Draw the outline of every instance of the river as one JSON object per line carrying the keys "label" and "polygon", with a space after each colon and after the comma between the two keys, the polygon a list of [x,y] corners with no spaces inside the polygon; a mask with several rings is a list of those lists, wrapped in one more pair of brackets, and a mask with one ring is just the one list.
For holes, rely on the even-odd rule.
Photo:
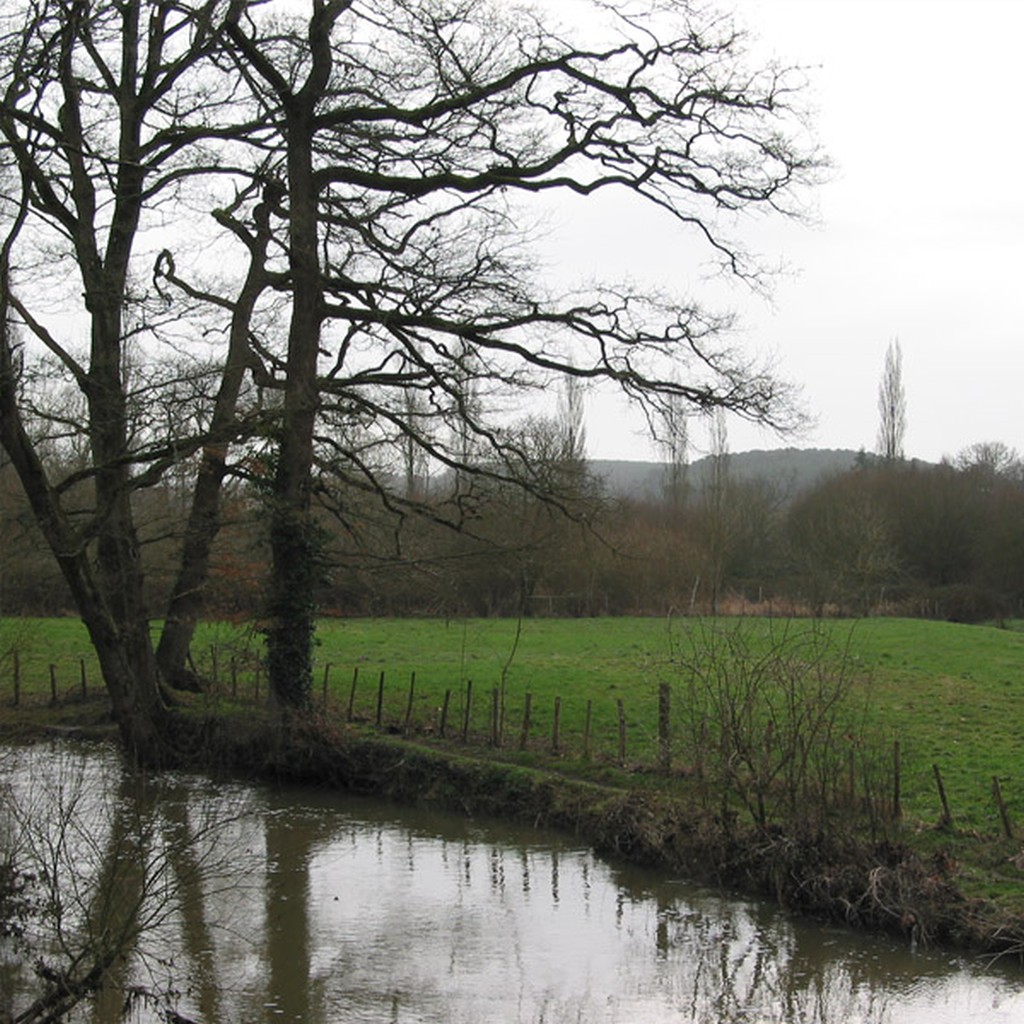
{"label": "river", "polygon": [[[791,918],[773,906],[707,890],[681,879],[600,858],[569,837],[501,822],[476,821],[308,788],[276,788],[171,774],[140,783],[123,774],[112,750],[49,745],[8,751],[0,760],[10,841],[18,841],[59,883],[65,949],[74,949],[101,917],[140,932],[131,960],[117,972],[123,989],[77,1010],[78,1019],[104,1024],[119,1020],[125,992],[134,993],[128,1020],[160,1022],[167,1001],[184,1019],[215,1024],[383,1022],[641,1024],[696,1022],[807,1024],[956,1024],[1024,1021],[1024,971],[1016,964],[998,965]],[[8,945],[0,967],[0,1014],[17,1015],[40,990]],[[29,931],[37,949],[51,948],[52,929]]]}

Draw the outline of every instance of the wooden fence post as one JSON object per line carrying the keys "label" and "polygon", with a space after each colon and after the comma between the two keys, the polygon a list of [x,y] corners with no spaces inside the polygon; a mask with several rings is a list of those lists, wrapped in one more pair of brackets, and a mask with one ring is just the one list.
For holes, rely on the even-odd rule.
{"label": "wooden fence post", "polygon": [[51,704],[56,704],[57,700],[58,685],[57,684],[57,672],[55,663],[51,663],[49,666],[50,686],[51,692]]}
{"label": "wooden fence post", "polygon": [[452,692],[449,687],[445,692],[441,710],[439,726],[439,736],[443,739],[445,738],[447,723]]}
{"label": "wooden fence post", "polygon": [[668,773],[671,768],[671,709],[670,684],[664,681],[659,687],[658,720],[658,766],[661,771]]}
{"label": "wooden fence post", "polygon": [[501,747],[500,724],[500,691],[498,687],[492,687],[490,742],[492,747],[497,748]]}
{"label": "wooden fence post", "polygon": [[937,786],[938,792],[943,810],[943,816],[939,827],[948,827],[952,825],[952,817],[940,770],[938,764],[933,764],[933,771]]}
{"label": "wooden fence post", "polygon": [[694,768],[695,774],[698,780],[703,783],[705,779],[705,753],[708,749],[709,739],[708,724],[706,716],[701,718],[697,742],[697,748],[694,754]]}
{"label": "wooden fence post", "polygon": [[21,674],[20,667],[20,654],[18,650],[14,650],[13,655],[13,675],[14,697],[14,706],[17,707],[20,703]]}
{"label": "wooden fence post", "polygon": [[403,727],[403,733],[407,735],[410,731],[414,700],[416,677],[416,672],[412,671],[410,675],[409,689],[406,712]]}
{"label": "wooden fence post", "polygon": [[1013,839],[1013,832],[1007,809],[1001,792],[1001,788],[999,780],[997,776],[992,776],[993,789],[993,793],[999,810],[1004,832],[1007,838]]}
{"label": "wooden fence post", "polygon": [[359,667],[357,666],[354,668],[348,704],[346,722],[353,722],[354,704],[359,674]]}
{"label": "wooden fence post", "polygon": [[902,818],[901,797],[901,762],[900,741],[894,739],[893,756],[893,785],[892,816],[894,820],[898,821]]}
{"label": "wooden fence post", "polygon": [[468,742],[469,729],[471,717],[472,693],[472,680],[467,678],[466,685],[466,693],[464,713],[462,733],[462,739],[463,743]]}
{"label": "wooden fence post", "polygon": [[584,758],[589,760],[591,753],[591,738],[592,716],[593,701],[588,698],[586,709],[584,732]]}
{"label": "wooden fence post", "polygon": [[381,728],[383,717],[383,704],[385,680],[385,671],[381,670],[379,677],[377,698],[376,711],[376,726]]}
{"label": "wooden fence post", "polygon": [[560,730],[561,708],[561,696],[555,696],[553,720],[552,733],[551,753],[556,756],[560,754]]}
{"label": "wooden fence post", "polygon": [[623,699],[619,698],[617,701],[618,715],[619,745],[619,760],[620,766],[624,766],[626,761],[626,722]]}
{"label": "wooden fence post", "polygon": [[528,691],[525,695],[524,710],[519,742],[519,750],[522,751],[526,749],[531,723],[531,714],[532,694]]}
{"label": "wooden fence post", "polygon": [[230,664],[231,692],[232,699],[237,698],[237,660],[233,655]]}
{"label": "wooden fence post", "polygon": [[322,684],[322,703],[325,712],[328,704],[328,694],[329,676],[332,665],[330,663],[326,663],[324,670]]}
{"label": "wooden fence post", "polygon": [[85,659],[81,657],[80,662],[80,681],[81,695],[83,699],[87,699],[87,677]]}

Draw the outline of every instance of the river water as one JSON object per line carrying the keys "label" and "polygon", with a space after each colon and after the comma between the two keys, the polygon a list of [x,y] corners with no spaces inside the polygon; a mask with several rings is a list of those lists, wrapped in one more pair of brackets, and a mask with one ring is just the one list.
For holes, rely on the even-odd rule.
{"label": "river water", "polygon": [[[125,992],[135,993],[129,1020],[166,1020],[144,995],[162,993],[184,1018],[208,1024],[285,1022],[381,1024],[385,1022],[639,1024],[695,1022],[776,1022],[788,1024],[947,1024],[1024,1021],[1024,968],[997,965],[790,918],[772,906],[712,892],[677,878],[600,858],[571,838],[500,822],[467,820],[309,788],[273,788],[168,775],[140,784],[122,774],[114,751],[57,746],[10,751],[0,759],[0,775],[7,783],[8,837],[41,863],[62,888],[61,923],[68,951],[104,921],[144,923],[130,962],[118,972],[123,988],[79,1010],[79,1019],[105,1024],[119,1019]],[[0,969],[0,1014],[16,1014],[40,991],[9,948]],[[30,932],[38,950],[51,948],[52,928]]]}

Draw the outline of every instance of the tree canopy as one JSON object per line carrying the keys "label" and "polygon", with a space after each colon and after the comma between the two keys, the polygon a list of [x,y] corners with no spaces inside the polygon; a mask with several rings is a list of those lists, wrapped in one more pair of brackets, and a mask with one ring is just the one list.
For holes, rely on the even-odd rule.
{"label": "tree canopy", "polygon": [[[792,393],[764,363],[733,347],[729,319],[686,294],[668,295],[627,283],[583,285],[570,293],[549,286],[531,245],[554,196],[621,192],[680,224],[695,247],[741,278],[759,283],[766,270],[732,233],[745,210],[791,215],[822,166],[797,110],[802,74],[770,64],[751,66],[732,21],[685,2],[583,3],[575,26],[558,26],[543,7],[467,0],[340,0],[117,4],[100,0],[35,0],[10,6],[0,50],[0,126],[5,180],[0,279],[4,331],[0,361],[0,436],[95,642],[125,738],[135,751],[158,745],[164,681],[182,679],[227,475],[249,475],[266,495],[271,555],[266,626],[272,689],[281,705],[302,707],[309,697],[314,585],[320,559],[312,503],[342,480],[391,505],[414,504],[415,494],[395,484],[396,465],[416,464],[459,480],[487,476],[549,498],[550,474],[539,470],[512,413],[559,379],[612,383],[657,416],[722,409],[783,429],[794,421]],[[157,653],[153,647],[140,558],[139,496],[185,466],[194,478],[176,582]],[[455,525],[466,520],[465,494],[457,487],[444,515]]]}

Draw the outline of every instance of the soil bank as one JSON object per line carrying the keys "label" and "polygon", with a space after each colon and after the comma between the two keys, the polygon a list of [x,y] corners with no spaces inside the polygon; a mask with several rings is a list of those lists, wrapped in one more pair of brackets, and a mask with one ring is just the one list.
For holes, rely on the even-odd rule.
{"label": "soil bank", "polygon": [[[475,817],[503,818],[566,831],[603,854],[664,869],[691,880],[774,900],[790,911],[862,929],[901,934],[909,941],[1024,959],[1024,918],[1010,914],[993,902],[966,898],[957,886],[955,866],[939,854],[929,861],[905,843],[869,842],[853,833],[805,834],[773,826],[763,829],[741,824],[733,815],[717,815],[667,791],[597,784],[541,768],[533,768],[396,737],[332,728],[313,718],[282,725],[279,720],[254,716],[241,727],[237,718],[183,717],[175,738],[183,767],[215,773],[240,773],[250,779],[302,783],[437,807]],[[115,740],[109,718],[85,716],[80,724],[35,719],[0,723],[0,741],[52,738]]]}
{"label": "soil bank", "polygon": [[474,756],[397,737],[354,734],[305,720],[288,728],[272,727],[259,739],[242,740],[234,730],[208,732],[204,740],[207,768],[239,770],[252,777],[316,785],[436,807],[473,816],[512,819],[569,832],[601,853],[664,869],[695,881],[774,900],[790,911],[863,929],[901,934],[910,941],[1024,959],[1024,919],[1007,913],[994,902],[966,898],[956,885],[956,866],[940,853],[929,861],[904,843],[868,842],[854,834],[798,834],[774,826],[764,829],[741,825],[734,816],[718,816],[668,792],[596,784],[546,769],[524,767],[484,755]]}

